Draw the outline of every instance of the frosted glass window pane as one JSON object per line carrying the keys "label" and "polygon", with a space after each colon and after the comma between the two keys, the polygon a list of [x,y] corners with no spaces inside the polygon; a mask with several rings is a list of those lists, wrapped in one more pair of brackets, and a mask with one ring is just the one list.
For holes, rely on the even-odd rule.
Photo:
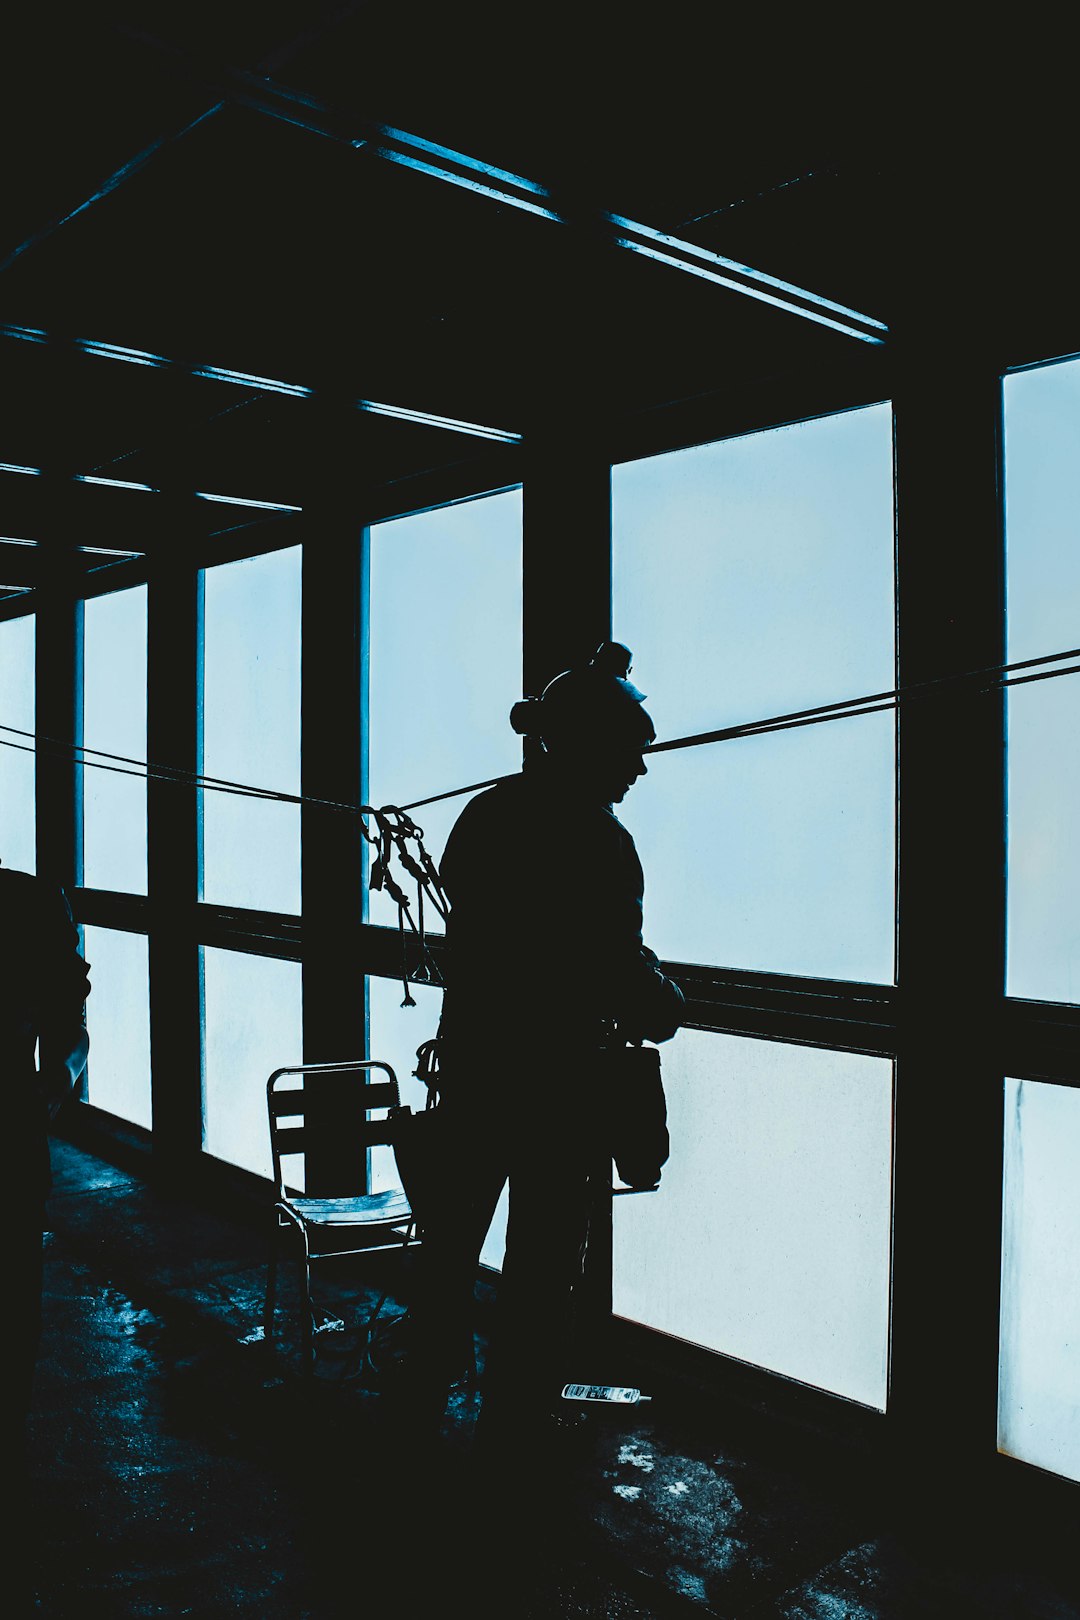
{"label": "frosted glass window pane", "polygon": [[[521,741],[509,726],[509,710],[521,695],[521,493],[515,490],[373,526],[370,532],[370,580],[368,798],[374,805],[402,804],[521,769]],[[415,812],[430,853],[439,861],[449,830],[465,802],[458,799]],[[371,922],[396,925],[398,912],[383,893],[367,897]]]}
{"label": "frosted glass window pane", "polygon": [[90,1047],[87,1068],[87,1100],[95,1106],[148,1130],[152,1125],[148,953],[147,936],[97,927],[84,928],[84,955],[90,966],[91,992],[85,1005]]}
{"label": "frosted glass window pane", "polygon": [[[84,699],[83,740],[88,748],[139,760],[146,760],[146,676],[147,588],[142,586],[87,600],[84,605]],[[84,822],[84,882],[90,886],[145,894],[147,886],[146,779],[89,764],[82,767]]]}
{"label": "frosted glass window pane", "polygon": [[619,465],[613,469],[613,515],[615,539],[615,632],[634,649],[637,670],[668,736],[752,720],[798,708],[851,698],[894,685],[894,541],[891,408],[884,404]]}
{"label": "frosted glass window pane", "polygon": [[[1080,823],[1080,752],[1068,742],[1080,733],[1080,675],[1012,687],[1008,693],[1008,877],[1007,992],[1015,997],[1080,1002],[1080,856],[1074,828]],[[1080,363],[1070,361],[1007,377],[1004,384],[1006,476],[1008,649],[1009,662],[1056,654],[1080,644]]]}
{"label": "frosted glass window pane", "polygon": [[209,1154],[265,1177],[272,1176],[266,1105],[266,1082],[273,1069],[302,1063],[302,1021],[301,964],[204,946],[204,1148]]}
{"label": "frosted glass window pane", "polygon": [[658,1193],[614,1199],[614,1304],[617,1315],[884,1411],[888,1370],[892,1133],[892,1065],[884,1059],[683,1029],[663,1054],[672,1148]]}
{"label": "frosted glass window pane", "polygon": [[[0,723],[15,730],[0,732],[5,745],[0,747],[0,859],[7,867],[33,873],[36,869],[35,794],[35,758],[33,750],[35,725],[35,621],[32,614],[0,623]],[[29,736],[15,734],[28,731]]]}
{"label": "frosted glass window pane", "polygon": [[[622,465],[613,470],[614,632],[634,653],[633,679],[644,689],[661,740],[892,689],[894,679],[894,538],[890,407],[882,405]],[[641,844],[648,888],[646,919],[651,944],[668,958],[885,982],[894,977],[895,727],[889,713],[716,745],[687,754],[657,755],[620,812]]]}
{"label": "frosted glass window pane", "polygon": [[481,1265],[500,1273],[504,1257],[509,1206],[508,1188],[504,1187],[481,1252],[480,1259]]}
{"label": "frosted glass window pane", "polygon": [[[203,772],[207,775],[295,795],[300,793],[300,678],[301,548],[294,548],[209,569],[205,572]],[[206,790],[203,794],[203,897],[211,903],[296,913],[300,910],[300,807]]]}
{"label": "frosted glass window pane", "polygon": [[619,809],[619,817],[635,838],[645,874],[645,939],[665,959],[874,982],[893,979],[894,831],[894,720],[888,712],[833,722],[825,739],[815,727],[657,756]]}
{"label": "frosted glass window pane", "polygon": [[1070,360],[1007,376],[1004,380],[1008,568],[1009,661],[1035,658],[1080,646],[1080,456],[1080,360]]}
{"label": "frosted glass window pane", "polygon": [[1080,751],[1070,739],[1080,738],[1080,677],[1066,677],[1013,688],[1008,695],[1008,865],[1007,992],[1011,996],[1080,1003],[1080,852],[1076,836],[1080,821]]}
{"label": "frosted glass window pane", "polygon": [[[400,982],[371,976],[368,981],[369,1057],[390,1063],[399,1081],[402,1101],[418,1113],[425,1108],[427,1096],[426,1087],[411,1075],[416,1066],[416,1048],[436,1035],[441,1008],[441,991],[422,985],[411,985],[411,992],[417,1004],[414,1008],[402,1007],[404,991]],[[480,1258],[482,1264],[497,1270],[501,1268],[505,1242],[507,1201],[505,1191],[490,1228]],[[370,1169],[372,1191],[401,1186],[392,1151],[389,1147],[372,1148]]]}
{"label": "frosted glass window pane", "polygon": [[1080,1092],[1069,1088],[1009,1078],[1005,1087],[1005,1163],[998,1433],[1001,1451],[1074,1480],[1080,1480],[1080,1176]]}

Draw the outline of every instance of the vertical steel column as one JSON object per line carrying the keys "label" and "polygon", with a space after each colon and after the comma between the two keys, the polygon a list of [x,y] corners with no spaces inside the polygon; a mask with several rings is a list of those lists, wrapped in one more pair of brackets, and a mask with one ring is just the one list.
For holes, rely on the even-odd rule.
{"label": "vertical steel column", "polygon": [[149,955],[154,1163],[167,1174],[183,1175],[194,1163],[202,1148],[202,981],[196,906],[199,892],[201,810],[198,791],[189,779],[201,769],[202,665],[201,644],[201,573],[192,561],[161,556],[153,562],[148,579],[147,698],[147,760],[183,772],[189,781],[150,779],[147,783]]}
{"label": "vertical steel column", "polygon": [[[526,445],[523,495],[523,691],[537,695],[549,680],[571,665],[587,660],[602,641],[611,638],[611,467],[582,418],[574,415],[564,400],[566,411],[549,430],[530,435]],[[599,1345],[610,1319],[612,1296],[612,1249],[611,1204],[603,1192],[610,1174],[610,1161],[598,1166],[586,1262],[583,1326],[585,1353]]]}
{"label": "vertical steel column", "polygon": [[[888,1425],[919,1479],[960,1469],[969,1478],[994,1457],[997,1361],[1002,1155],[1002,1072],[997,1038],[1004,985],[1005,806],[1003,693],[980,680],[902,702],[900,714],[899,963],[900,1026],[897,1077],[892,1374]],[[999,378],[981,359],[926,342],[907,358],[895,393],[898,496],[898,604],[900,685],[904,687],[993,666],[1004,660],[1004,548],[1001,479],[1001,395]]]}
{"label": "vertical steel column", "polygon": [[611,478],[605,425],[618,401],[609,397],[611,369],[601,335],[606,332],[607,262],[602,254],[579,250],[551,272],[521,364],[529,375],[529,404],[523,448],[524,694],[535,695],[559,672],[589,658],[599,643],[611,636]]}
{"label": "vertical steel column", "polygon": [[37,752],[35,758],[36,825],[36,867],[39,875],[71,892],[82,880],[82,800],[76,750],[82,742],[82,640],[83,612],[75,578],[64,568],[38,588],[35,639],[35,687]]}
{"label": "vertical steel column", "polygon": [[[364,780],[361,720],[364,631],[361,608],[366,574],[367,530],[347,513],[357,503],[355,490],[344,492],[336,508],[320,500],[303,545],[302,670],[302,791],[305,798],[359,805],[364,800]],[[304,1056],[306,1062],[333,1062],[366,1055],[365,987],[359,943],[364,874],[364,846],[358,818],[306,801],[302,809],[302,897]],[[319,1143],[308,1155],[309,1190],[365,1191],[367,1166],[356,1154],[356,1120],[347,1083],[337,1095],[321,1081],[325,1106],[308,1121]]]}
{"label": "vertical steel column", "polygon": [[[35,636],[35,730],[36,872],[44,879],[63,886],[71,902],[83,876],[82,795],[77,751],[83,740],[83,609],[75,574],[64,567],[38,589]],[[87,1080],[85,1071],[75,1093],[85,1099]]]}
{"label": "vertical steel column", "polygon": [[584,425],[579,432],[569,420],[550,432],[532,435],[525,449],[523,496],[523,681],[525,694],[538,694],[546,683],[564,669],[588,659],[601,641],[611,638],[611,478],[609,462],[588,439]]}

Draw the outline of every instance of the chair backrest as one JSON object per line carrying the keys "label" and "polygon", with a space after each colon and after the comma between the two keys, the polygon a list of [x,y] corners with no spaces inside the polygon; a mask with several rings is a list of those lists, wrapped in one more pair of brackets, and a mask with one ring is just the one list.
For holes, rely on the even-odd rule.
{"label": "chair backrest", "polygon": [[[390,1065],[376,1060],[357,1060],[332,1063],[291,1065],[274,1070],[266,1082],[267,1105],[274,1178],[279,1193],[284,1191],[282,1159],[304,1154],[319,1127],[318,1116],[321,1112],[324,1130],[329,1093],[338,1107],[347,1099],[350,1131],[358,1151],[392,1140],[393,1126],[391,1111],[400,1107],[400,1090],[395,1072]],[[288,1084],[301,1076],[303,1085]],[[371,1119],[372,1112],[378,1112],[382,1117]]]}

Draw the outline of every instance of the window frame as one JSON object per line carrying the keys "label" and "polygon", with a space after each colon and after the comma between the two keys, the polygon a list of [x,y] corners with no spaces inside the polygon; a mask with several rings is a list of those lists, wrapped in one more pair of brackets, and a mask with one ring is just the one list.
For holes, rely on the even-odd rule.
{"label": "window frame", "polygon": [[[1003,703],[991,698],[976,728],[957,728],[955,704],[901,707],[898,788],[898,983],[895,987],[667,963],[686,990],[691,1027],[895,1058],[897,1109],[893,1259],[893,1367],[888,1411],[882,1417],[707,1351],[696,1355],[643,1329],[625,1336],[640,1353],[706,1382],[710,1390],[821,1424],[822,1431],[886,1454],[899,1439],[920,1455],[964,1455],[1004,1490],[1064,1502],[1074,1485],[995,1452],[1001,1207],[1001,1092],[1005,1074],[1080,1088],[1080,1006],[1012,1000],[1004,995],[1004,832]],[[891,399],[895,416],[897,523],[897,649],[901,685],[942,678],[1004,660],[1002,375],[1043,361],[945,351],[924,335],[900,353],[688,402],[619,423],[575,422],[562,398],[558,418],[534,428],[527,446],[403,488],[328,487],[302,542],[321,579],[304,593],[305,621],[337,627],[340,658],[303,666],[305,693],[351,692],[344,765],[308,725],[302,792],[333,780],[336,795],[361,787],[365,524],[522,484],[524,492],[524,690],[536,690],[581,650],[611,635],[610,475],[615,462]],[[145,898],[81,887],[75,766],[38,756],[38,870],[68,886],[77,921],[150,934],[154,1133],[135,1145],[160,1171],[201,1169],[201,945],[220,945],[304,963],[305,1058],[333,1055],[366,1039],[363,994],[344,1006],[340,987],[400,972],[397,931],[359,922],[341,933],[328,874],[362,884],[362,853],[342,835],[320,874],[314,853],[304,855],[302,916],[233,911],[198,903],[198,793],[184,782],[153,781],[148,788],[149,892]],[[78,587],[82,595],[148,582],[148,758],[193,773],[198,768],[200,695],[198,572],[210,559],[178,545],[170,555],[109,566]],[[40,733],[78,744],[80,599],[69,581],[0,604],[0,617],[37,613],[37,702]],[[214,562],[296,543],[280,531],[239,536]],[[132,1143],[133,1133],[99,1117],[99,1140]],[[950,1324],[965,1324],[959,1348],[942,1352]],[[250,1194],[251,1178],[222,1173],[217,1180]],[[305,809],[305,849],[315,850],[313,810]],[[942,1245],[962,1205],[961,1242]],[[970,834],[960,848],[942,835],[961,826]]]}

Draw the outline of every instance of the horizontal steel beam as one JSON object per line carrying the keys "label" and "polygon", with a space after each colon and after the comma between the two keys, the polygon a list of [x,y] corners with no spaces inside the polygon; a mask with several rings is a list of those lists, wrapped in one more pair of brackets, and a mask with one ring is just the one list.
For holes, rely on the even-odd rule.
{"label": "horizontal steel beam", "polygon": [[293,517],[302,513],[301,505],[216,492],[161,489],[141,482],[112,479],[93,474],[65,474],[52,469],[0,462],[0,538],[30,542],[57,538],[70,545],[106,546],[110,551],[137,553],[147,549],[145,539],[155,523],[165,522],[178,532],[188,528],[194,535],[233,526],[223,515],[234,510],[237,518],[258,515]]}
{"label": "horizontal steel beam", "polygon": [[[322,401],[324,390],[317,384],[300,384],[274,377],[248,373],[229,368],[180,360],[149,351],[91,339],[72,339],[51,334],[43,329],[0,323],[0,337],[41,345],[49,345],[84,356],[178,373],[238,387],[250,392]],[[523,436],[517,431],[445,416],[392,402],[357,398],[343,403],[358,412],[498,443],[517,444]],[[340,391],[334,388],[331,402],[336,408],[341,406]]]}
{"label": "horizontal steel beam", "polygon": [[100,567],[135,558],[140,553],[102,546],[79,545],[57,539],[50,541],[29,540],[0,532],[0,595],[34,589],[53,580],[60,574],[70,577],[81,576]]}

